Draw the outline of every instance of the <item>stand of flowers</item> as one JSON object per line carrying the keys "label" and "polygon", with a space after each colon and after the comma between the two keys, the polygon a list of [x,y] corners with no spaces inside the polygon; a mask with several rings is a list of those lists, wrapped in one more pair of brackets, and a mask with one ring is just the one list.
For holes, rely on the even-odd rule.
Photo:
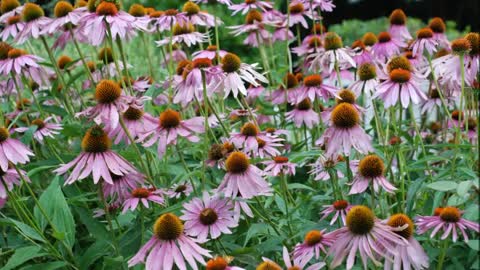
{"label": "stand of flowers", "polygon": [[[337,16],[333,0],[258,1],[195,0],[179,3],[176,8],[161,10],[159,6],[145,7],[137,3],[126,6],[118,0],[59,1],[47,12],[36,3],[0,0],[0,33],[0,211],[0,265],[7,269],[206,269],[210,270],[333,269],[479,269],[479,216],[480,34],[473,32],[451,38],[446,35],[446,25],[441,18],[434,18],[422,29],[408,29],[406,14],[398,8],[389,15],[390,26],[379,33],[360,33],[351,46],[345,45],[340,35],[325,28],[330,16]],[[243,45],[225,46],[233,36],[244,38]],[[219,14],[225,14],[244,24],[228,25]]]}

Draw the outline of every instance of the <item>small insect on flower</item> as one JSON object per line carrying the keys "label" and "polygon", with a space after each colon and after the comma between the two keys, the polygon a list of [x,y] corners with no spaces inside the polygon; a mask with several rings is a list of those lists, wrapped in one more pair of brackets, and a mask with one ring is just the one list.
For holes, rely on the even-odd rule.
{"label": "small insect on flower", "polygon": [[169,270],[174,269],[174,263],[180,270],[185,270],[187,262],[192,269],[198,269],[197,262],[203,265],[207,265],[203,257],[210,258],[210,252],[197,244],[199,241],[186,235],[184,231],[184,226],[181,220],[173,213],[164,213],[156,221],[153,227],[153,235],[149,241],[139,250],[137,254],[128,261],[128,266],[131,267],[140,263],[145,263],[146,269],[158,269]]}

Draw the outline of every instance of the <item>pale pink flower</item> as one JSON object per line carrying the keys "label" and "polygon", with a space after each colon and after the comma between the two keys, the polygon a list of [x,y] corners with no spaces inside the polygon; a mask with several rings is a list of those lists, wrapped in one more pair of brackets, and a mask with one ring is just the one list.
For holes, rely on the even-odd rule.
{"label": "pale pink flower", "polygon": [[282,255],[285,265],[287,269],[306,270],[318,270],[323,268],[326,264],[323,262],[318,262],[311,265],[307,267],[308,262],[304,261],[301,261],[297,259],[293,258],[293,262],[288,251],[286,247],[283,247],[283,250]]}
{"label": "pale pink flower", "polygon": [[[35,119],[31,122],[32,126],[36,126],[38,128],[34,131],[33,136],[39,143],[43,144],[44,138],[47,137],[54,138],[54,135],[58,135],[60,131],[61,129],[62,131],[62,125],[57,123],[52,123],[49,121],[53,119],[53,117],[49,117],[44,120],[40,119]],[[30,127],[22,127],[15,129],[18,132],[25,132],[30,129],[28,128]]]}
{"label": "pale pink flower", "polygon": [[208,250],[204,249],[197,244],[199,241],[186,235],[184,231],[184,226],[179,218],[175,215],[171,213],[167,213],[161,215],[154,224],[153,229],[153,235],[149,241],[139,250],[137,254],[128,261],[128,266],[131,267],[140,263],[145,263],[145,269],[153,269],[172,270],[175,264],[179,270],[187,270],[186,261],[193,270],[198,270],[197,262],[203,265],[207,264],[203,258],[204,257],[210,258],[211,256]]}
{"label": "pale pink flower", "polygon": [[400,54],[400,49],[407,47],[407,44],[400,40],[392,37],[388,32],[381,32],[378,36],[378,42],[373,45],[371,49],[373,54],[378,61],[384,62],[388,59],[395,55]]}
{"label": "pale pink flower", "polygon": [[163,191],[159,189],[152,188],[148,188],[140,187],[141,188],[136,188],[132,190],[130,197],[126,199],[123,203],[123,208],[122,213],[126,213],[129,209],[133,212],[141,202],[145,208],[149,208],[149,201],[156,204],[163,205],[164,203],[163,195]]}
{"label": "pale pink flower", "polygon": [[326,230],[311,230],[305,234],[304,241],[301,243],[296,244],[293,252],[293,256],[294,260],[301,264],[306,265],[313,257],[316,260],[318,260],[320,256],[320,251],[326,254],[327,252],[327,248],[332,245],[336,238],[331,237],[331,233],[325,233]]}
{"label": "pale pink flower", "polygon": [[281,156],[276,156],[271,160],[270,160],[263,162],[266,166],[264,170],[265,174],[272,176],[291,175],[295,175],[295,169],[296,165],[295,164],[290,162],[288,158],[289,157]]}
{"label": "pale pink flower", "polygon": [[436,46],[438,45],[438,44],[434,37],[433,32],[430,28],[423,28],[417,31],[417,39],[409,46],[412,50],[413,55],[418,57],[423,55],[425,50],[431,57],[437,50]]}
{"label": "pale pink flower", "polygon": [[10,133],[8,129],[4,127],[0,127],[0,169],[5,172],[9,169],[9,162],[15,165],[20,164],[24,164],[30,161],[29,156],[35,156],[28,147],[18,140],[10,137]]}
{"label": "pale pink flower", "polygon": [[244,15],[251,10],[259,9],[263,11],[265,11],[268,9],[272,9],[273,7],[272,3],[265,1],[258,0],[256,1],[251,1],[247,0],[243,3],[239,4],[234,4],[228,7],[230,8],[228,9],[233,10],[232,16],[241,11],[241,14]]}
{"label": "pale pink flower", "polygon": [[405,41],[411,40],[412,38],[406,25],[407,17],[403,11],[404,10],[398,9],[394,9],[396,10],[393,10],[389,18],[390,23],[389,30],[388,30],[392,38]]}
{"label": "pale pink flower", "polygon": [[293,121],[296,127],[299,128],[304,125],[310,129],[314,127],[314,125],[318,125],[320,121],[320,117],[312,108],[311,102],[309,98],[305,98],[304,100],[297,104],[293,110],[286,113],[285,119],[289,121]]}
{"label": "pale pink flower", "polygon": [[179,217],[185,222],[184,226],[186,234],[195,237],[200,241],[205,241],[208,239],[216,239],[222,234],[232,234],[231,228],[238,226],[238,225],[234,218],[233,204],[232,204],[231,200],[208,194],[208,192],[204,191],[202,199],[198,198],[194,198],[188,203],[183,204],[184,210],[182,210],[183,215]]}
{"label": "pale pink flower", "polygon": [[185,182],[183,183],[175,184],[169,189],[165,191],[165,194],[170,198],[178,199],[182,197],[187,197],[193,192],[193,188],[191,184],[187,182]]}
{"label": "pale pink flower", "polygon": [[384,177],[384,165],[383,160],[379,157],[373,154],[365,157],[361,160],[358,166],[358,170],[354,178],[352,183],[348,183],[352,186],[349,194],[354,194],[363,193],[369,186],[374,192],[378,193],[381,186],[386,192],[390,193],[394,193],[395,190],[398,190]]}
{"label": "pale pink flower", "polygon": [[[20,186],[21,186],[21,178],[16,169],[14,168],[10,168],[6,167],[9,169],[4,170],[0,168],[0,179],[3,181],[0,181],[0,199],[7,199],[8,192],[6,191],[11,191],[14,187],[15,185]],[[22,170],[19,170],[23,178],[26,182],[30,183],[30,179],[28,177],[26,172]]]}
{"label": "pale pink flower", "polygon": [[7,22],[0,34],[0,36],[3,41],[7,41],[10,36],[13,40],[17,37],[18,33],[22,31],[25,26],[25,22],[21,22],[21,17],[18,15],[14,16],[12,16],[7,19]]}
{"label": "pale pink flower", "polygon": [[131,191],[135,189],[139,185],[143,185],[145,177],[141,173],[132,172],[122,176],[113,174],[111,174],[113,184],[105,183],[102,187],[105,199],[109,197],[115,200],[113,202],[122,203],[130,197]]}
{"label": "pale pink flower", "polygon": [[23,28],[18,34],[15,39],[15,43],[22,44],[26,41],[31,38],[36,39],[44,35],[43,30],[47,25],[51,23],[51,19],[44,16],[44,12],[42,8],[38,5],[33,3],[26,3],[23,7],[22,13],[22,17],[27,19],[24,24]]}
{"label": "pale pink flower", "polygon": [[323,216],[319,219],[321,220],[325,219],[325,218],[333,213],[335,213],[333,217],[330,222],[330,225],[333,225],[337,220],[339,218],[341,219],[343,226],[346,226],[346,216],[348,212],[353,206],[349,204],[346,200],[339,200],[332,203],[334,204],[331,205],[323,205],[324,209],[319,213]]}

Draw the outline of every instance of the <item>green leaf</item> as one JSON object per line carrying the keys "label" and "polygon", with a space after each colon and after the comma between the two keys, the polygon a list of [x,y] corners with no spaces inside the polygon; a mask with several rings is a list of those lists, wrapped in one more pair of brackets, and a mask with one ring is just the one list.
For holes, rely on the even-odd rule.
{"label": "green leaf", "polygon": [[0,270],[4,270],[17,269],[17,267],[31,259],[45,255],[45,253],[40,253],[41,249],[41,247],[37,246],[28,246],[26,247],[18,248],[12,256],[8,261],[6,265],[2,268]]}
{"label": "green leaf", "polygon": [[21,138],[21,142],[27,145],[32,141],[34,132],[37,130],[37,126],[35,125],[33,125],[29,127],[28,130],[26,130]]}
{"label": "green leaf", "polygon": [[53,106],[42,106],[43,111],[53,114],[58,115],[63,117],[64,116],[68,114],[66,110],[58,106],[51,105]]}
{"label": "green leaf", "polygon": [[17,221],[13,219],[9,219],[10,221],[14,223],[17,228],[27,237],[43,242],[45,242],[45,240],[31,227],[19,221]]}
{"label": "green leaf", "polygon": [[303,189],[312,191],[316,191],[314,189],[306,185],[305,185],[298,183],[290,183],[292,184],[288,184],[288,188],[289,190],[292,189]]}
{"label": "green leaf", "polygon": [[56,262],[41,263],[33,265],[30,265],[22,268],[21,270],[53,270],[65,267],[67,264],[66,262],[60,261],[54,261]]}
{"label": "green leaf", "polygon": [[479,251],[480,249],[480,240],[476,239],[470,239],[467,244],[468,244],[468,246],[472,249],[476,251]]}
{"label": "green leaf", "polygon": [[247,246],[248,241],[255,235],[262,233],[266,233],[268,229],[268,225],[265,223],[257,223],[251,225],[247,233],[245,241],[243,247]]}
{"label": "green leaf", "polygon": [[456,183],[452,181],[439,181],[428,184],[427,187],[439,191],[448,191],[453,190],[457,188],[457,183]]}
{"label": "green leaf", "polygon": [[277,205],[277,206],[281,211],[285,216],[286,214],[286,208],[285,201],[280,196],[276,195],[275,196],[275,201]]}
{"label": "green leaf", "polygon": [[457,187],[457,193],[458,195],[463,197],[463,196],[467,195],[469,191],[473,184],[472,181],[464,181],[460,183],[459,183]]}
{"label": "green leaf", "polygon": [[[55,227],[54,237],[60,240],[64,240],[67,245],[71,248],[75,241],[75,228],[74,219],[63,193],[59,183],[59,178],[57,175],[39,199],[40,205],[46,213]],[[34,213],[35,216],[43,228],[46,226],[47,222],[37,206],[35,206]]]}
{"label": "green leaf", "polygon": [[79,261],[81,270],[86,270],[90,269],[90,267],[94,262],[105,254],[106,254],[111,251],[109,247],[110,247],[108,243],[105,241],[98,241],[94,243],[85,251],[85,252],[78,261]]}

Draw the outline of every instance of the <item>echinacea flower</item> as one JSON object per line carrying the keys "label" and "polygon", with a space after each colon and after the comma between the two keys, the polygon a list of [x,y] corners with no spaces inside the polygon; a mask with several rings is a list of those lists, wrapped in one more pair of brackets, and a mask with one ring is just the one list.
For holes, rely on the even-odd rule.
{"label": "echinacea flower", "polygon": [[241,62],[240,58],[236,55],[231,53],[227,53],[221,60],[221,65],[223,72],[221,75],[221,79],[215,87],[214,85],[214,92],[224,91],[224,98],[227,98],[231,91],[234,97],[237,97],[239,92],[244,95],[247,95],[247,92],[243,82],[249,83],[254,86],[258,86],[260,85],[257,80],[264,83],[268,83],[268,80],[261,74],[254,70],[256,65],[249,65]]}
{"label": "echinacea flower", "polygon": [[392,37],[392,38],[405,41],[413,39],[412,38],[406,25],[407,17],[402,9],[394,9],[390,15],[389,19],[390,23],[389,32]]}
{"label": "echinacea flower", "polygon": [[195,31],[195,27],[191,23],[187,23],[183,25],[177,23],[173,26],[172,30],[173,36],[171,37],[165,37],[164,39],[154,42],[159,46],[164,46],[171,43],[176,44],[185,44],[188,48],[198,43],[202,43],[206,41],[207,37],[205,34]]}
{"label": "echinacea flower", "polygon": [[92,174],[95,185],[101,179],[109,184],[113,184],[112,174],[122,176],[132,173],[138,173],[134,167],[125,159],[111,150],[111,141],[104,130],[99,126],[92,126],[86,133],[82,140],[82,152],[72,161],[59,167],[59,168],[53,171],[60,175],[65,174],[69,169],[73,168],[72,172],[66,180],[64,185],[72,184],[76,181],[82,180]]}
{"label": "echinacea flower", "polygon": [[370,185],[374,192],[379,192],[379,187],[382,187],[385,191],[389,193],[393,193],[397,189],[384,177],[384,163],[382,159],[376,155],[372,154],[373,155],[368,155],[361,160],[358,167],[358,171],[352,182],[348,184],[352,186],[349,194],[356,194],[364,192]]}
{"label": "echinacea flower", "polygon": [[23,7],[22,14],[22,18],[25,23],[22,30],[18,34],[15,39],[15,43],[22,44],[30,38],[37,39],[43,35],[43,28],[47,26],[51,22],[51,18],[45,17],[44,11],[39,5],[32,3],[26,3]]}
{"label": "echinacea flower", "polygon": [[0,169],[4,172],[8,171],[10,161],[13,165],[20,164],[24,164],[30,161],[29,156],[35,156],[28,147],[18,140],[10,137],[10,133],[8,129],[4,127],[0,127]]}
{"label": "echinacea flower", "polygon": [[327,252],[327,248],[336,240],[330,236],[330,233],[325,233],[325,230],[312,230],[307,232],[304,238],[303,242],[296,245],[293,252],[293,256],[294,260],[301,264],[305,265],[313,258],[318,261],[321,250],[325,255]]}
{"label": "echinacea flower", "polygon": [[[156,119],[142,109],[135,106],[129,106],[123,113],[120,117],[122,117],[126,128],[129,132],[131,137],[135,140],[142,134],[155,128]],[[128,144],[132,143],[129,138],[122,126],[118,125],[114,128],[110,127],[110,125],[106,125],[106,129],[110,138],[112,138],[113,142],[116,144],[123,142],[128,145]]]}
{"label": "echinacea flower", "polygon": [[343,159],[342,156],[327,158],[322,155],[320,155],[316,162],[312,165],[313,169],[309,172],[315,176],[314,180],[317,181],[325,181],[330,180],[331,175],[330,177],[329,171],[332,171],[333,173],[337,173],[338,177],[342,178],[344,177],[343,173],[339,170],[331,170]]}
{"label": "echinacea flower", "polygon": [[335,65],[338,65],[340,67],[356,67],[356,64],[352,57],[349,53],[347,49],[343,47],[343,43],[341,37],[337,34],[333,32],[329,32],[325,34],[323,45],[324,50],[312,55],[312,67],[319,67],[326,72],[331,73],[334,69]]}
{"label": "echinacea flower", "polygon": [[0,19],[0,23],[5,23],[5,22],[9,17],[14,16],[21,14],[24,7],[21,4],[18,0],[3,0],[0,5],[0,15],[1,13]]}
{"label": "echinacea flower", "polygon": [[111,35],[110,38],[114,41],[118,39],[123,40],[133,37],[137,30],[132,26],[135,21],[135,18],[129,14],[119,9],[115,3],[104,1],[96,6],[96,11],[86,15],[82,18],[81,23],[83,34],[91,45],[96,46],[102,44],[107,36]]}
{"label": "echinacea flower", "polygon": [[[157,31],[162,32],[166,30],[171,30],[172,27],[177,24],[181,26],[187,24],[188,20],[188,19],[185,14],[180,12],[176,9],[169,9],[164,11],[161,15],[157,13],[153,14],[150,15],[151,22]],[[159,15],[161,16],[157,16],[157,14]]]}
{"label": "echinacea flower", "polygon": [[328,85],[324,83],[321,75],[317,74],[306,76],[303,80],[303,85],[298,88],[297,102],[300,102],[306,98],[310,98],[310,101],[314,101],[316,98],[320,98],[326,101],[336,96],[337,88]]}
{"label": "echinacea flower", "polygon": [[328,216],[333,213],[335,213],[333,217],[330,222],[330,225],[333,225],[337,220],[340,216],[343,226],[346,226],[346,216],[348,212],[353,206],[348,203],[348,201],[344,200],[337,200],[331,205],[326,205],[322,206],[325,208],[321,211],[322,217],[319,219],[321,220],[325,219]]}
{"label": "echinacea flower", "polygon": [[[437,89],[430,89],[427,100],[424,101],[421,106],[421,113],[431,112],[432,111],[436,108],[437,109],[441,109],[443,105],[442,99],[440,98],[440,94]],[[449,95],[447,96],[444,94],[443,98],[447,106],[447,107],[452,104],[454,103],[454,97],[453,97]]]}
{"label": "echinacea flower", "polygon": [[431,229],[433,229],[429,237],[432,238],[441,230],[443,233],[440,238],[443,240],[452,235],[453,242],[456,242],[458,238],[458,229],[462,234],[465,242],[468,242],[469,238],[467,232],[469,229],[478,233],[480,232],[480,226],[478,223],[471,221],[462,218],[463,211],[459,210],[457,207],[443,207],[439,212],[438,215],[430,216],[419,216],[415,219],[415,223],[418,228],[417,231],[418,234],[422,234]]}
{"label": "echinacea flower", "polygon": [[267,135],[260,131],[256,124],[248,122],[244,124],[239,132],[232,133],[231,136],[230,141],[234,144],[236,148],[243,148],[246,152],[255,151],[258,149],[258,139],[265,141],[271,141],[274,137]]}
{"label": "echinacea flower", "polygon": [[[304,16],[312,17],[311,16],[312,14],[310,10],[307,10],[302,2],[298,0],[294,0],[289,4],[288,9],[289,7],[290,14],[288,26],[291,27],[297,24],[301,24],[304,28],[308,29],[308,24]],[[314,13],[316,13],[315,10]]]}
{"label": "echinacea flower", "polygon": [[386,223],[389,226],[393,228],[403,227],[406,223],[409,226],[404,229],[397,231],[398,230],[393,231],[397,234],[401,236],[408,241],[408,245],[399,245],[395,246],[396,252],[393,257],[393,261],[385,260],[384,269],[386,270],[395,269],[404,269],[408,269],[412,268],[416,270],[428,269],[429,265],[429,258],[422,247],[417,240],[413,237],[414,231],[414,224],[410,218],[404,214],[395,214],[390,217]]}
{"label": "echinacea flower", "polygon": [[128,198],[124,201],[122,213],[126,213],[129,209],[133,212],[141,202],[145,208],[149,208],[149,201],[160,205],[164,205],[163,191],[159,189],[139,187],[132,190],[131,193],[130,198]]}
{"label": "echinacea flower", "polygon": [[[11,191],[15,185],[20,186],[21,184],[21,178],[19,174],[15,168],[8,168],[11,166],[7,166],[8,169],[4,170],[0,167],[0,199],[7,199],[8,192],[6,191]],[[26,182],[30,182],[26,172],[22,170],[18,170],[20,173],[22,177]]]}
{"label": "echinacea flower", "polygon": [[242,198],[249,199],[256,196],[265,195],[267,196],[272,194],[272,189],[269,184],[263,177],[263,172],[258,168],[250,163],[250,160],[247,155],[242,152],[235,151],[229,155],[225,163],[226,173],[223,180],[216,191],[223,193],[226,197],[235,198],[240,194]]}
{"label": "echinacea flower", "polygon": [[270,137],[269,140],[264,140],[257,136],[256,140],[257,140],[258,147],[256,150],[252,150],[251,152],[253,157],[261,157],[259,158],[273,157],[281,154],[278,148],[283,146],[283,144],[279,142],[285,141],[284,140],[284,139],[276,137],[275,135],[267,135]]}
{"label": "echinacea flower", "polygon": [[283,79],[283,84],[276,90],[271,93],[269,98],[273,104],[278,105],[287,103],[294,104],[299,102],[303,100],[297,101],[301,93],[299,90],[299,82],[296,76],[292,73],[288,72]]}
{"label": "echinacea flower", "polygon": [[220,59],[223,58],[227,53],[227,51],[223,50],[218,50],[217,46],[213,45],[209,45],[205,50],[197,51],[192,54],[194,60],[198,58],[207,58],[211,60],[213,60],[217,58],[218,56]]}
{"label": "echinacea flower", "polygon": [[438,44],[434,37],[433,31],[429,28],[427,27],[421,29],[417,31],[417,39],[409,46],[413,49],[412,50],[413,55],[418,57],[423,55],[425,50],[429,55],[433,55],[437,50],[436,47]]}
{"label": "echinacea flower", "polygon": [[336,157],[340,154],[350,155],[352,146],[358,152],[364,154],[373,151],[371,144],[371,139],[359,125],[359,114],[356,108],[349,103],[344,102],[337,105],[333,110],[330,117],[331,124],[317,142],[317,144],[325,144],[326,148],[326,152],[325,153],[327,157]]}
{"label": "echinacea flower", "polygon": [[123,112],[127,110],[128,106],[127,97],[122,94],[122,90],[120,86],[117,82],[110,80],[102,80],[97,84],[94,95],[97,105],[88,108],[83,111],[76,114],[77,117],[84,115],[89,118],[91,118],[98,124],[103,124],[107,125],[109,129],[114,129],[119,125],[120,115]]}
{"label": "echinacea flower", "polygon": [[293,258],[293,262],[292,260],[289,253],[287,248],[283,246],[282,256],[286,267],[290,270],[294,269],[295,270],[318,270],[322,268],[326,265],[324,262],[318,262],[307,267],[306,264],[307,266],[308,261],[301,261],[298,259]]}
{"label": "echinacea flower", "polygon": [[365,45],[362,40],[357,40],[352,43],[351,48],[352,53],[350,54],[354,55],[352,57],[357,65],[358,66],[367,63],[373,62],[373,56],[370,51]]}
{"label": "echinacea flower", "polygon": [[266,166],[264,170],[264,171],[267,175],[274,176],[291,175],[295,175],[295,164],[290,162],[288,158],[289,157],[281,156],[276,156],[271,160],[265,161],[264,163]]}
{"label": "echinacea flower", "polygon": [[222,234],[230,234],[232,233],[230,229],[235,227],[238,225],[234,218],[233,204],[230,199],[221,198],[215,195],[209,195],[208,192],[204,191],[202,199],[198,198],[194,198],[190,202],[183,205],[184,210],[182,210],[183,215],[179,217],[185,222],[185,234],[195,237],[200,241],[205,241],[208,239],[216,239]]}
{"label": "echinacea flower", "polygon": [[244,268],[234,266],[230,266],[228,261],[224,258],[220,256],[218,256],[214,258],[209,260],[206,265],[206,270],[244,270]]}
{"label": "echinacea flower", "polygon": [[389,79],[383,82],[377,87],[377,91],[372,98],[381,98],[384,102],[384,107],[387,108],[394,106],[400,101],[403,108],[408,108],[411,101],[413,104],[417,104],[428,98],[426,96],[420,88],[418,80],[420,80],[411,71],[400,68],[396,68],[398,69],[391,70],[389,74]]}
{"label": "echinacea flower", "polygon": [[243,44],[252,46],[253,47],[257,47],[262,44],[267,44],[265,43],[270,42],[271,36],[270,32],[265,29],[266,22],[263,21],[263,16],[261,12],[257,10],[250,10],[247,15],[245,19],[245,24],[230,26],[227,28],[232,29],[232,33],[235,37],[244,33],[248,33],[248,37],[244,40]]}
{"label": "echinacea flower", "polygon": [[194,133],[201,133],[205,132],[204,121],[206,120],[202,117],[196,117],[186,120],[182,120],[180,113],[171,109],[167,109],[161,113],[156,124],[153,129],[151,129],[140,135],[138,141],[144,143],[142,144],[146,147],[152,146],[157,141],[157,150],[159,157],[162,157],[166,151],[167,145],[176,145],[178,136],[184,137],[191,142],[198,142],[200,139]]}
{"label": "echinacea flower", "polygon": [[187,197],[193,192],[193,188],[191,184],[187,182],[184,183],[174,184],[171,188],[165,191],[165,193],[169,198],[173,198],[178,199],[182,197]]}
{"label": "echinacea flower", "polygon": [[333,260],[330,265],[331,269],[339,266],[347,256],[346,269],[348,270],[352,269],[358,251],[364,268],[367,269],[368,258],[377,266],[381,265],[379,258],[391,259],[391,255],[397,255],[396,245],[408,245],[408,241],[401,236],[395,233],[395,231],[401,231],[408,227],[408,224],[395,228],[386,225],[376,218],[372,210],[365,206],[360,205],[352,207],[347,214],[346,221],[347,225],[330,233],[331,236],[334,240],[329,250],[327,255],[332,256]]}
{"label": "echinacea flower", "polygon": [[194,25],[210,27],[214,27],[216,23],[217,26],[223,24],[223,23],[218,17],[215,21],[215,16],[208,14],[206,11],[202,11],[198,5],[192,1],[187,1],[183,6],[182,10],[188,19],[188,21]]}
{"label": "echinacea flower", "polygon": [[[37,128],[33,134],[33,136],[39,143],[43,143],[45,137],[55,138],[54,137],[54,135],[58,135],[60,130],[62,130],[62,124],[52,123],[49,121],[53,119],[53,117],[49,117],[44,120],[38,118],[31,121],[31,125],[37,127]],[[18,132],[24,132],[28,130],[30,128],[26,127],[22,127],[15,130]]]}
{"label": "echinacea flower", "polygon": [[54,8],[54,14],[55,18],[50,21],[42,30],[45,33],[50,35],[59,31],[63,31],[66,27],[67,30],[76,26],[79,25],[80,21],[85,14],[82,9],[75,9],[69,2],[65,1],[58,1]]}
{"label": "echinacea flower", "polygon": [[358,80],[348,87],[356,94],[354,95],[359,96],[365,93],[374,93],[377,87],[380,83],[378,77],[377,79],[376,65],[372,63],[363,63],[358,67],[357,72],[358,76]]}
{"label": "echinacea flower", "polygon": [[20,15],[16,15],[8,18],[6,24],[2,30],[0,34],[1,39],[4,41],[8,40],[10,36],[13,40],[17,37],[18,33],[22,31],[25,26],[25,23],[21,21],[21,17]]}
{"label": "echinacea flower", "polygon": [[133,173],[128,173],[122,176],[113,174],[111,174],[113,184],[105,183],[102,187],[105,199],[109,197],[115,200],[113,202],[123,203],[130,195],[132,190],[134,190],[138,185],[142,185],[144,182],[144,177],[141,173],[131,172]]}
{"label": "echinacea flower", "polygon": [[436,17],[431,19],[429,23],[429,27],[433,32],[433,36],[434,40],[438,43],[439,46],[444,48],[449,49],[449,47],[450,43],[445,33],[446,31],[446,26],[442,18]]}
{"label": "echinacea flower", "polygon": [[312,103],[309,98],[305,98],[305,99],[297,104],[293,110],[286,113],[285,116],[285,120],[293,121],[296,127],[299,128],[304,125],[310,129],[314,127],[314,125],[318,125],[320,121],[320,117],[312,108]]}
{"label": "echinacea flower", "polygon": [[8,52],[8,58],[0,62],[0,71],[3,75],[8,76],[12,73],[20,75],[24,72],[27,74],[36,69],[40,69],[38,62],[42,61],[43,59],[35,55],[29,54],[25,51],[21,49],[12,48]]}
{"label": "echinacea flower", "polygon": [[272,3],[266,1],[256,0],[245,0],[245,2],[240,4],[234,4],[228,7],[230,8],[228,9],[233,10],[232,16],[241,11],[241,14],[244,15],[251,10],[259,9],[263,11],[273,8],[273,7]]}
{"label": "echinacea flower", "polygon": [[400,54],[400,49],[407,47],[407,44],[400,40],[392,37],[388,32],[382,32],[378,34],[378,42],[373,45],[371,50],[376,59],[382,62],[387,62],[385,61],[394,55]]}
{"label": "echinacea flower", "polygon": [[332,12],[335,7],[336,7],[334,3],[333,5],[333,0],[310,0],[308,1],[303,1],[306,2],[306,7],[309,7],[307,8],[316,10],[314,9],[320,8],[321,11],[328,12]]}
{"label": "echinacea flower", "polygon": [[197,262],[203,265],[207,264],[203,257],[211,258],[209,251],[201,247],[196,243],[199,241],[186,235],[184,231],[184,226],[181,220],[175,214],[169,213],[164,213],[156,221],[153,227],[153,235],[149,241],[139,250],[137,254],[128,261],[128,266],[130,267],[144,262],[146,269],[153,269],[172,270],[174,264],[181,270],[187,270],[186,261],[192,269],[198,270]]}

